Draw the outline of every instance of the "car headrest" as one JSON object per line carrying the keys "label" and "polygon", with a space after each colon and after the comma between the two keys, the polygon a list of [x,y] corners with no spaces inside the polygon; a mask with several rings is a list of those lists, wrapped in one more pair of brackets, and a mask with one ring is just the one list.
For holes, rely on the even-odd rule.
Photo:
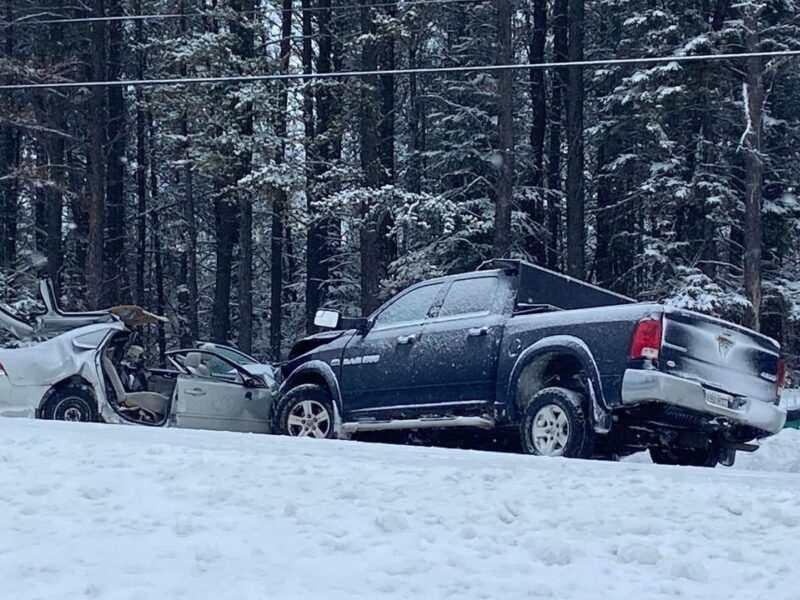
{"label": "car headrest", "polygon": [[202,362],[202,354],[195,352],[191,352],[186,355],[184,362],[184,366],[191,368],[196,368],[200,366]]}
{"label": "car headrest", "polygon": [[131,345],[128,349],[126,355],[128,359],[135,360],[139,360],[144,353],[144,348],[138,345]]}

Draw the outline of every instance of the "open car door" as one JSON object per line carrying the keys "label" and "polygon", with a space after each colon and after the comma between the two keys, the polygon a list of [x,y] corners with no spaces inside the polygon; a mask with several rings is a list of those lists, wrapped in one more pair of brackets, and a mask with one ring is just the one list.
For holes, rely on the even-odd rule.
{"label": "open car door", "polygon": [[[203,350],[186,349],[168,352],[166,356],[183,371],[177,378],[172,420],[175,426],[185,428],[263,433],[269,433],[271,429],[270,416],[272,397],[270,390],[263,380],[248,373],[238,365],[215,353]],[[214,373],[208,364],[217,364],[223,360],[229,368],[224,374]]]}

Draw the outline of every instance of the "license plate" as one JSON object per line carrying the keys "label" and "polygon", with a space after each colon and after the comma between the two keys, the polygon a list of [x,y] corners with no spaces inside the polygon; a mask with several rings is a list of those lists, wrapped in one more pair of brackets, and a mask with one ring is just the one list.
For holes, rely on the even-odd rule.
{"label": "license plate", "polygon": [[710,404],[718,406],[729,409],[733,407],[733,402],[734,398],[732,396],[725,394],[708,390],[706,390],[706,401]]}

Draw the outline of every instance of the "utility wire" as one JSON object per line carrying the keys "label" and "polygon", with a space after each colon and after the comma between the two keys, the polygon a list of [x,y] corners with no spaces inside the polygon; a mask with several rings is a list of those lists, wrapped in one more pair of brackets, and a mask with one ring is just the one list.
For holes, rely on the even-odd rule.
{"label": "utility wire", "polygon": [[[233,11],[225,13],[202,13],[198,12],[185,14],[175,13],[137,15],[126,15],[95,17],[82,17],[38,19],[33,17],[21,17],[12,21],[1,21],[0,26],[5,28],[19,26],[90,23],[99,22],[167,20],[189,18],[233,19],[241,16],[262,14],[270,11],[269,8],[249,11]],[[372,4],[345,5],[326,7],[294,7],[290,10],[294,13],[329,11],[334,12],[345,10],[359,10],[363,8],[393,8],[404,10],[419,5],[438,5],[462,3],[477,4],[488,0],[410,0],[405,2],[380,2]],[[273,12],[283,12],[283,7],[275,6]]]}
{"label": "utility wire", "polygon": [[360,71],[347,71],[316,73],[294,73],[282,74],[152,79],[78,82],[58,82],[27,84],[12,84],[0,85],[0,91],[51,89],[142,86],[148,87],[199,84],[220,84],[251,83],[272,81],[341,79],[393,75],[481,72],[492,72],[508,70],[517,70],[628,65],[646,65],[676,62],[683,63],[761,58],[795,57],[800,56],[800,50],[783,50],[777,51],[700,55],[587,60],[583,61],[466,66]]}

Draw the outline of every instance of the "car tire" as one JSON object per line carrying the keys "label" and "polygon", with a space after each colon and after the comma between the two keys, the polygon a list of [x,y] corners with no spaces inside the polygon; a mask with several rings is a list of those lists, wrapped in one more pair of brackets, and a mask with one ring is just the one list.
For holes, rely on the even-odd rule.
{"label": "car tire", "polygon": [[702,449],[670,448],[665,448],[661,446],[649,448],[650,456],[654,463],[664,465],[668,465],[691,466],[713,468],[719,463],[720,456],[720,452],[715,444],[709,444],[708,448]]}
{"label": "car tire", "polygon": [[577,392],[563,388],[551,387],[539,391],[526,406],[520,428],[523,453],[542,456],[561,456],[569,458],[590,458],[593,450],[594,432],[587,411],[587,402],[585,396]]}
{"label": "car tire", "polygon": [[292,389],[283,396],[276,409],[275,416],[274,431],[279,434],[294,437],[311,437],[321,439],[331,439],[336,438],[334,405],[329,392],[321,386],[314,384],[304,384]]}
{"label": "car tire", "polygon": [[75,422],[93,422],[97,420],[95,407],[96,403],[94,395],[87,386],[71,384],[56,389],[49,398],[43,410],[42,415],[44,419]]}

